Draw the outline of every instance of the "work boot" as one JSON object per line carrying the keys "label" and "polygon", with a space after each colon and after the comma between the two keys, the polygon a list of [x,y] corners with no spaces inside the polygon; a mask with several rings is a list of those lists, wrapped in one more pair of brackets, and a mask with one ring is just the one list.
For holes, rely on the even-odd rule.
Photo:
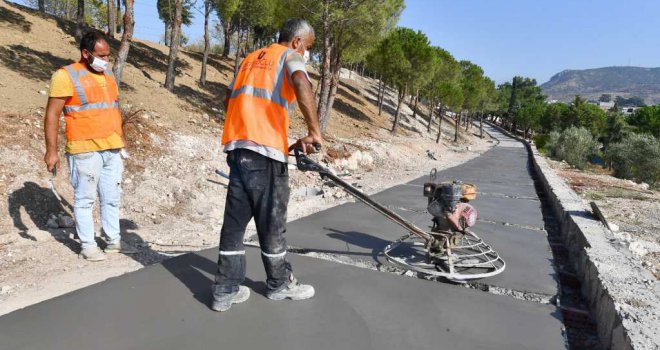
{"label": "work boot", "polygon": [[82,249],[80,254],[84,257],[83,258],[89,261],[102,261],[106,259],[106,258],[105,254],[101,251],[101,249],[95,246],[91,246],[93,247],[87,247]]}
{"label": "work boot", "polygon": [[248,287],[240,285],[238,291],[233,293],[221,295],[223,296],[217,298],[214,294],[214,299],[211,308],[215,311],[223,312],[229,310],[232,304],[236,304],[244,302],[248,299],[250,295],[250,291]]}
{"label": "work boot", "polygon": [[272,300],[281,300],[285,299],[298,300],[302,300],[310,298],[314,296],[315,291],[313,286],[299,283],[295,277],[291,274],[290,280],[287,284],[279,289],[268,293],[267,297]]}
{"label": "work boot", "polygon": [[138,250],[134,247],[123,241],[119,241],[118,243],[110,244],[106,245],[105,252],[108,253],[117,253],[130,254],[134,254],[138,253]]}

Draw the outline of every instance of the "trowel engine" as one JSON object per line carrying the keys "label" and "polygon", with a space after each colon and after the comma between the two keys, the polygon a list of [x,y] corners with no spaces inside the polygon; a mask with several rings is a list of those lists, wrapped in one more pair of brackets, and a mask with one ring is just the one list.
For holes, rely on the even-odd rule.
{"label": "trowel engine", "polygon": [[432,230],[435,232],[444,232],[455,231],[464,234],[464,230],[475,225],[477,218],[477,210],[467,202],[476,198],[476,186],[469,184],[464,184],[458,181],[438,183],[429,182],[424,185],[424,196],[428,198],[428,203],[427,210],[433,217],[433,225]]}

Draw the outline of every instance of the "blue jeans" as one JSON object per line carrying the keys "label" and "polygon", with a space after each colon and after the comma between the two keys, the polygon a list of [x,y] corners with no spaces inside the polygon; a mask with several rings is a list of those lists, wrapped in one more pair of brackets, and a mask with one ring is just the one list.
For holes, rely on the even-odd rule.
{"label": "blue jeans", "polygon": [[67,154],[70,172],[70,180],[74,190],[74,210],[76,229],[83,249],[96,246],[93,213],[97,193],[99,194],[102,228],[108,239],[109,244],[120,243],[119,209],[121,189],[120,187],[123,169],[123,162],[118,149],[107,150],[75,154]]}

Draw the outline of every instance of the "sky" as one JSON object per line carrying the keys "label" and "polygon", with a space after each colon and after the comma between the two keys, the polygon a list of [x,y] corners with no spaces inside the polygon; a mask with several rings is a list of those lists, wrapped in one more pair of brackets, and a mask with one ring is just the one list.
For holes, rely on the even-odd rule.
{"label": "sky", "polygon": [[[539,84],[548,81],[552,75],[566,69],[581,69],[611,66],[625,66],[660,67],[660,23],[657,19],[660,12],[660,1],[656,0],[418,0],[406,0],[406,7],[401,16],[399,25],[422,31],[429,37],[431,44],[445,48],[458,59],[465,59],[481,66],[487,75],[499,83],[508,81],[515,75],[535,78]],[[134,5],[136,21],[135,37],[158,42],[162,38],[164,27],[157,14],[156,0],[137,0]],[[193,43],[203,37],[203,15],[193,9],[195,17],[192,24],[183,30]],[[197,8],[202,8],[202,0],[197,0]],[[215,22],[218,17],[213,13],[212,17]]]}
{"label": "sky", "polygon": [[660,67],[660,21],[660,1],[654,0],[415,0],[408,0],[398,25],[420,30],[428,36],[432,44],[445,48],[458,59],[465,59],[481,66],[487,75],[499,83],[510,80],[513,76],[518,75],[535,78],[539,84],[548,81],[552,75],[566,69],[581,69],[611,66],[627,66]]}

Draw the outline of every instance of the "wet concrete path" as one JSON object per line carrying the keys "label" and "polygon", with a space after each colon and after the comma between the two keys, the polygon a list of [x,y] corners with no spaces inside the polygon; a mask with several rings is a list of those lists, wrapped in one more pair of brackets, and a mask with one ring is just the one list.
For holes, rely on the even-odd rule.
{"label": "wet concrete path", "polygon": [[[246,285],[254,291],[250,299],[225,313],[211,312],[208,307],[217,249],[184,255],[14,312],[0,318],[0,349],[7,349],[390,349],[561,349],[566,348],[561,317],[555,305],[521,300],[508,295],[496,295],[461,286],[398,275],[368,268],[380,260],[379,253],[386,244],[405,232],[361,203],[348,203],[290,223],[287,235],[291,247],[341,258],[342,263],[289,254],[298,279],[315,285],[317,294],[313,299],[299,302],[273,302],[264,297],[265,279],[258,248],[248,248],[248,268]],[[527,154],[522,145],[493,130],[488,130],[501,141],[499,145],[472,161],[438,173],[439,180],[459,179],[477,184],[480,192],[474,203],[481,218],[473,230],[502,255],[508,268],[500,275],[480,282],[514,292],[553,295],[558,292],[538,197],[527,164]],[[425,177],[377,194],[373,197],[424,228],[431,217],[426,213],[421,186]]]}

